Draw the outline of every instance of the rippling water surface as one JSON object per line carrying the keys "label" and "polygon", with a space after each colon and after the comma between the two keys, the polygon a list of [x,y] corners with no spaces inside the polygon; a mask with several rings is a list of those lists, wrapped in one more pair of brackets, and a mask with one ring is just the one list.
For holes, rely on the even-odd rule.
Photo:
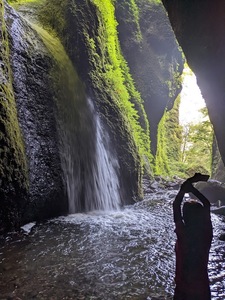
{"label": "rippling water surface", "polygon": [[[171,202],[174,191],[163,193],[159,193],[151,196],[146,194],[145,200],[131,207],[126,207],[123,211],[106,213],[96,212],[88,214],[77,214],[52,220],[35,226],[29,234],[9,234],[4,242],[2,241],[0,249],[0,299],[14,299],[18,297],[23,300],[38,299],[59,300],[64,299],[107,300],[116,299],[149,300],[172,299],[174,284],[175,257],[174,252],[175,237],[172,219]],[[212,299],[225,299],[225,243],[218,238],[224,230],[223,220],[219,217],[212,215],[214,230],[214,239],[210,255],[209,271],[211,283]]]}

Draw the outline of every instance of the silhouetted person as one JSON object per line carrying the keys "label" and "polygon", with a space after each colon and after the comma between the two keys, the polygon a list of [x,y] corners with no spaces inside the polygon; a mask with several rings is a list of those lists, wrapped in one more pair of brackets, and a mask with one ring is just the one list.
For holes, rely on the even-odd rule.
{"label": "silhouetted person", "polygon": [[[173,208],[175,227],[175,231],[177,238],[175,249],[176,255],[176,269],[175,282],[176,284],[174,296],[174,300],[206,300],[211,299],[208,274],[208,264],[209,252],[212,240],[212,225],[210,215],[210,203],[207,198],[196,189],[192,184],[193,182],[202,181],[207,181],[210,176],[197,173],[194,176],[186,180],[182,185],[173,203]],[[185,193],[189,193],[189,192],[193,193],[200,201],[192,200],[186,201],[185,200],[181,214],[181,204]]]}

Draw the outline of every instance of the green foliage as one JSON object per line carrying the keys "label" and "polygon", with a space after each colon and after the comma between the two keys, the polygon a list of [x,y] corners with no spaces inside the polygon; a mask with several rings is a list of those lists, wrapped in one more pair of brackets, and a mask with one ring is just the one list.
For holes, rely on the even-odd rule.
{"label": "green foliage", "polygon": [[195,124],[188,124],[184,131],[183,137],[182,160],[187,166],[187,172],[189,176],[190,170],[195,169],[197,173],[201,168],[210,174],[211,172],[212,147],[213,137],[213,129],[211,124],[208,118],[206,118],[207,110],[205,108],[200,111],[203,113],[204,119],[202,122]]}
{"label": "green foliage", "polygon": [[166,117],[166,110],[165,112],[159,123],[158,127],[157,140],[157,150],[155,160],[155,175],[159,175],[166,176],[170,174],[169,163],[168,165],[167,146],[166,133],[165,129]]}
{"label": "green foliage", "polygon": [[8,3],[15,8],[17,8],[22,5],[33,4],[37,4],[41,2],[43,2],[43,0],[7,0]]}
{"label": "green foliage", "polygon": [[39,2],[43,2],[42,6],[41,4],[40,6],[38,14],[39,14],[39,19],[42,25],[43,26],[54,36],[56,32],[58,36],[63,36],[66,23],[66,17],[65,15],[66,7],[68,0],[55,0],[53,1],[39,0]]}
{"label": "green foliage", "polygon": [[131,36],[130,38],[134,40],[136,43],[140,43],[142,40],[142,35],[140,27],[139,18],[139,9],[137,5],[135,0],[125,0],[121,2],[121,1],[116,0],[116,5],[118,5],[120,13],[121,13],[124,11],[126,17],[124,17],[123,21],[129,24],[129,26],[131,29],[129,33]]}
{"label": "green foliage", "polygon": [[169,111],[165,110],[164,114],[160,122],[158,127],[157,144],[157,151],[155,161],[155,171],[156,175],[170,176],[175,175],[182,173],[182,167],[180,164],[181,151],[182,133],[182,129],[179,123],[179,114],[180,96],[178,96],[174,103],[173,108]]}
{"label": "green foliage", "polygon": [[181,172],[180,167],[178,162],[180,162],[181,156],[182,131],[182,127],[179,124],[179,112],[180,98],[180,94],[175,101],[173,107],[170,111],[166,111],[165,122],[165,127],[166,137],[165,135],[166,143],[166,151],[170,173],[172,175],[178,175],[176,174]]}
{"label": "green foliage", "polygon": [[[212,147],[213,137],[213,129],[208,117],[208,112],[206,107],[200,110],[202,114],[202,121],[196,124],[187,124],[184,126],[179,126],[179,113],[180,97],[179,95],[174,104],[173,110],[165,111],[164,115],[158,127],[158,146],[155,163],[155,169],[157,174],[168,175],[175,175],[184,178],[197,172],[211,173]],[[185,72],[191,72],[186,67]]]}
{"label": "green foliage", "polygon": [[[117,22],[115,18],[115,13],[113,4],[111,0],[92,0],[91,2],[98,8],[98,37],[91,37],[87,31],[84,33],[88,47],[89,55],[92,68],[91,74],[92,80],[96,89],[102,89],[109,94],[113,102],[112,104],[119,108],[124,125],[130,133],[135,143],[136,151],[140,154],[142,166],[146,158],[151,161],[149,131],[149,126],[143,106],[141,97],[135,87],[126,62],[121,53],[118,37],[117,28]],[[97,48],[101,51],[96,51]]]}

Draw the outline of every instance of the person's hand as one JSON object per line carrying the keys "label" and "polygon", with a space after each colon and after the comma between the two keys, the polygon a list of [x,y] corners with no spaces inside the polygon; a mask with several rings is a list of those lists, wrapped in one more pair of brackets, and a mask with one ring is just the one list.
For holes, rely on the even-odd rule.
{"label": "person's hand", "polygon": [[188,180],[192,183],[194,183],[200,181],[208,181],[209,177],[210,177],[209,175],[205,175],[200,173],[195,173],[194,176],[191,177],[186,180]]}

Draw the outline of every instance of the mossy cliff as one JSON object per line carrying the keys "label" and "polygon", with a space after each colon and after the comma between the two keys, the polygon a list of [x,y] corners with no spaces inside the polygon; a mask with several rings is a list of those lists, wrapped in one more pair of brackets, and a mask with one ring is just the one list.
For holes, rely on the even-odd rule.
{"label": "mossy cliff", "polygon": [[[59,33],[70,56],[79,73],[86,83],[90,93],[94,94],[99,109],[113,133],[121,160],[124,164],[121,170],[126,170],[128,164],[130,170],[137,170],[137,166],[141,166],[141,169],[151,161],[150,140],[152,145],[151,150],[156,154],[157,127],[166,107],[171,108],[176,97],[180,90],[180,76],[183,66],[183,59],[174,36],[164,9],[160,1],[147,1],[143,3],[136,1],[63,1],[58,1],[54,5],[49,0],[45,6],[44,22],[49,25]],[[61,25],[52,18],[54,14],[58,16],[57,20],[63,20]],[[131,179],[130,175],[124,174],[123,178]],[[124,157],[127,148],[130,154]]]}
{"label": "mossy cliff", "polygon": [[[115,18],[115,10],[111,1],[92,1],[67,1],[67,6],[65,12],[67,23],[64,29],[52,26],[55,29],[60,33],[65,33],[62,39],[69,54],[80,75],[86,83],[88,92],[95,100],[98,110],[101,114],[103,119],[111,134],[119,159],[121,174],[121,184],[123,192],[123,199],[130,199],[141,196],[141,176],[145,167],[149,169],[151,160],[150,147],[149,126],[140,95],[135,87],[126,62],[121,53],[117,30],[117,22]],[[47,7],[51,7],[52,3],[48,2]],[[49,18],[49,24],[51,24],[51,18]]]}
{"label": "mossy cliff", "polygon": [[[11,67],[11,77],[5,78],[9,87],[8,91],[9,95],[13,94],[16,102],[16,106],[19,124],[9,119],[7,126],[8,130],[13,126],[12,132],[17,132],[17,127],[21,129],[22,136],[17,133],[14,144],[8,146],[11,150],[16,149],[15,145],[19,144],[21,149],[19,154],[20,160],[25,161],[27,168],[26,172],[20,167],[15,166],[13,155],[8,162],[3,160],[4,165],[9,167],[12,165],[14,172],[18,172],[19,179],[26,174],[26,180],[27,194],[23,188],[22,192],[17,194],[21,202],[21,214],[19,218],[20,222],[47,218],[67,212],[67,200],[63,180],[63,175],[60,157],[60,139],[58,134],[57,121],[57,107],[56,103],[57,95],[57,89],[55,86],[56,79],[52,76],[57,61],[43,42],[37,31],[33,28],[13,10],[9,6],[5,4],[5,10],[4,15],[7,26],[7,34],[10,42],[9,46],[8,61],[4,57],[4,61],[9,63]],[[7,205],[4,204],[2,209],[5,215],[10,215],[7,210],[12,210],[15,201],[12,197],[12,202]],[[6,184],[8,185],[11,179],[6,172]],[[7,155],[7,149],[3,148],[3,154]],[[19,181],[17,190],[21,185]],[[59,88],[62,82],[57,84]],[[3,133],[4,138],[7,135]],[[15,112],[12,108],[10,111]],[[4,121],[8,119],[4,117]]]}
{"label": "mossy cliff", "polygon": [[25,204],[28,187],[28,176],[25,151],[24,146],[24,142],[19,125],[15,97],[12,84],[13,83],[12,72],[10,64],[10,47],[6,24],[4,18],[5,9],[3,1],[0,1],[0,83],[0,232],[4,227],[9,228],[13,226],[18,226],[20,221],[22,212]]}
{"label": "mossy cliff", "polygon": [[[115,153],[117,153],[120,169],[120,177],[121,197],[124,203],[132,203],[134,199],[142,196],[142,176],[144,172],[152,175],[153,161],[151,149],[156,152],[157,128],[165,109],[171,107],[180,88],[179,81],[183,60],[160,1],[142,1],[80,0],[20,0],[8,1],[15,6],[19,13],[13,10],[5,4],[6,9],[1,16],[3,41],[1,46],[8,45],[4,50],[2,59],[7,66],[2,65],[2,73],[6,79],[6,87],[3,92],[12,107],[8,113],[0,112],[5,126],[1,128],[3,135],[2,161],[7,187],[11,181],[11,172],[13,172],[13,184],[21,194],[22,203],[24,216],[16,218],[25,221],[46,218],[67,212],[67,198],[63,173],[62,145],[72,138],[74,146],[72,152],[76,162],[76,145],[81,142],[85,157],[90,158],[92,148],[89,129],[83,133],[84,121],[91,126],[85,102],[86,98],[82,83],[76,75],[75,68],[86,86],[86,94],[94,101],[94,105],[110,137]],[[15,204],[6,205],[2,202],[2,212],[9,218],[9,210],[15,210]],[[61,125],[67,132],[75,129],[75,133],[64,138],[60,133]],[[65,111],[74,111],[68,119]],[[4,22],[3,14],[7,24],[7,30]],[[81,123],[80,116],[85,116]],[[4,195],[9,195],[3,188]],[[3,162],[7,156],[7,164]],[[76,99],[71,104],[70,99]],[[4,143],[7,138],[7,148]],[[7,133],[3,132],[7,126]],[[150,138],[153,142],[151,148]],[[36,25],[30,25],[33,21]],[[84,158],[81,164],[85,164]],[[21,14],[26,18],[21,18]],[[10,76],[10,66],[12,71]]]}
{"label": "mossy cliff", "polygon": [[181,76],[184,61],[181,50],[180,50],[165,10],[161,1],[149,0],[115,0],[116,14],[118,22],[118,29],[121,46],[122,51],[129,65],[132,76],[144,102],[144,106],[150,125],[151,149],[155,156],[157,149],[157,137],[158,125],[164,113],[165,107],[168,109],[172,108],[174,102],[181,90]]}
{"label": "mossy cliff", "polygon": [[166,176],[175,174],[179,176],[182,171],[182,166],[180,162],[181,154],[182,129],[179,123],[179,116],[180,94],[175,101],[172,109],[170,110],[165,109],[163,116],[160,121],[158,128],[158,142],[156,155],[155,160],[155,175],[161,175]]}

